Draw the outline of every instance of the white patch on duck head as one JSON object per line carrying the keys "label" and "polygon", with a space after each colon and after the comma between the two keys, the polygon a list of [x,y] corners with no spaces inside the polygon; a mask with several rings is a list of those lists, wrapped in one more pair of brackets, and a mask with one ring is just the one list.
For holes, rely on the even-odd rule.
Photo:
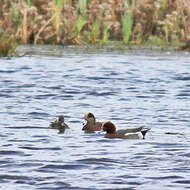
{"label": "white patch on duck head", "polygon": [[84,119],[88,122],[86,123],[95,124],[96,121],[94,120],[96,120],[94,115],[93,114],[88,112],[88,114],[87,112],[84,116]]}

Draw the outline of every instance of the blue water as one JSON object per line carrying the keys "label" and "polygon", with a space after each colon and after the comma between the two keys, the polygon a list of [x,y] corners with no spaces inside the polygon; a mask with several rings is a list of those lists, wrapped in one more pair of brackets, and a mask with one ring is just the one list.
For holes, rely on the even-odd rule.
{"label": "blue water", "polygon": [[[12,189],[16,190],[27,189],[51,189],[90,189],[94,190],[111,189],[149,190],[156,189],[172,190],[177,189],[190,189],[190,81],[190,54],[185,52],[150,50],[114,50],[114,48],[106,49],[70,48],[62,48],[50,46],[39,46],[35,47],[22,47],[19,52],[24,56],[7,59],[8,58],[0,58],[0,182],[0,189]],[[105,139],[102,131],[92,134],[87,134],[82,131],[83,115],[87,112],[93,112],[98,121],[111,121],[116,124],[118,129],[142,126],[150,127],[151,131],[147,133],[145,140],[135,140]],[[49,129],[48,124],[61,114],[65,116],[65,121],[71,127],[63,134],[59,134],[57,130]],[[164,134],[168,132],[179,132],[183,134],[172,135]]]}

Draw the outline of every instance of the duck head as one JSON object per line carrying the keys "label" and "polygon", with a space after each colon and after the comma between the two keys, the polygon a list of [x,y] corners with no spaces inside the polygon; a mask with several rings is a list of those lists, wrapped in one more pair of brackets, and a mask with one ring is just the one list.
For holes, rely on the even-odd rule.
{"label": "duck head", "polygon": [[103,123],[103,131],[106,131],[108,133],[116,133],[116,128],[114,124],[112,122],[108,121],[108,122]]}
{"label": "duck head", "polygon": [[58,118],[58,122],[63,123],[64,122],[64,118],[61,114]]}
{"label": "duck head", "polygon": [[93,114],[88,112],[88,114],[87,112],[84,116],[84,118],[87,122],[87,123],[91,124],[95,124],[96,120],[94,115]]}

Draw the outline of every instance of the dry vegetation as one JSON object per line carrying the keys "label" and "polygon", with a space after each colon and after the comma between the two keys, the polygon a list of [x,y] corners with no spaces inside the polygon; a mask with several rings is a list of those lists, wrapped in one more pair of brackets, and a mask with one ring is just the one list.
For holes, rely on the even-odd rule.
{"label": "dry vegetation", "polygon": [[184,0],[13,0],[0,0],[0,38],[1,42],[0,47],[0,54],[3,55],[10,50],[15,47],[15,44],[65,44],[93,44],[98,43],[105,44],[111,41],[121,41],[126,44],[138,44],[171,45],[179,46],[183,42],[188,44],[190,37],[190,1]]}

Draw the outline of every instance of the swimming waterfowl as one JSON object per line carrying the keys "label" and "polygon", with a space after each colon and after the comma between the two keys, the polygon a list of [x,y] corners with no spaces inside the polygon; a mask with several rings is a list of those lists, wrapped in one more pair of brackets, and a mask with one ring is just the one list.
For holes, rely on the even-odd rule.
{"label": "swimming waterfowl", "polygon": [[64,118],[61,114],[56,121],[52,122],[51,123],[49,126],[49,128],[58,129],[59,129],[59,133],[63,133],[65,130],[66,129],[70,128],[68,126],[64,121]]}
{"label": "swimming waterfowl", "polygon": [[110,121],[108,122],[103,123],[103,131],[106,131],[107,133],[105,135],[106,138],[115,138],[132,139],[144,139],[146,134],[150,129],[151,128],[137,127],[139,128],[125,129],[117,130],[116,132],[116,128],[115,125],[111,122]]}
{"label": "swimming waterfowl", "polygon": [[91,113],[87,112],[89,113],[87,113],[84,115],[84,119],[85,119],[87,123],[83,126],[82,130],[92,132],[96,131],[100,131],[102,128],[102,122],[96,122],[96,120],[95,116]]}

